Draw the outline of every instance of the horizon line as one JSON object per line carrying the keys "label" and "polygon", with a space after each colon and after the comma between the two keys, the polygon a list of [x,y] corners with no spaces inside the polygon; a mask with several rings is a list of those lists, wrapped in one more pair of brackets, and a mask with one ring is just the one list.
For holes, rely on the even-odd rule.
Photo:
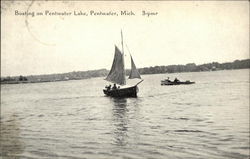
{"label": "horizon line", "polygon": [[[104,68],[100,68],[98,69],[83,70],[73,71],[75,70],[68,72],[61,72],[55,73],[41,74],[37,74],[23,75],[19,74],[21,75],[12,75],[2,76],[0,73],[0,76],[1,78],[8,77],[27,76],[25,77],[32,76],[48,75],[58,74],[62,74],[74,72],[85,72],[90,71],[105,70],[109,71],[109,69]],[[164,66],[182,65],[193,64],[200,65],[212,63],[217,61],[213,61],[211,62],[199,64],[194,63],[196,62],[191,62],[184,64],[177,64],[165,65],[161,65],[149,66],[138,68],[136,69],[140,69],[149,67]],[[231,63],[237,60],[241,61],[242,60],[249,60],[250,58],[246,58],[244,59],[237,59],[230,62],[216,62],[219,63]],[[125,70],[127,70],[126,68]]]}

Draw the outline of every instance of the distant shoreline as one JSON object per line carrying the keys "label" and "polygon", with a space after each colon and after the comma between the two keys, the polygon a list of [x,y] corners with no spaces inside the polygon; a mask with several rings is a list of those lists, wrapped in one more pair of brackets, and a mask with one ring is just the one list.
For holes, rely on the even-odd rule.
{"label": "distant shoreline", "polygon": [[[246,59],[244,60],[236,60],[233,62],[222,63],[222,64],[215,62],[199,65],[194,64],[196,63],[191,63],[184,65],[177,65],[159,66],[149,67],[139,68],[138,70],[142,75],[145,74],[159,74],[172,73],[193,72],[205,72],[209,71],[228,70],[245,69],[249,69],[250,67],[250,59]],[[100,70],[82,71],[77,71],[66,73],[55,74],[37,75],[24,76],[20,75],[20,76],[5,77],[1,77],[1,84],[19,84],[34,83],[55,82],[64,81],[75,80],[79,80],[92,78],[99,77],[104,77],[108,75],[109,70],[105,69],[98,69]],[[126,74],[128,75],[130,70],[126,70]]]}
{"label": "distant shoreline", "polygon": [[[65,80],[49,81],[15,81],[1,82],[1,85],[12,84],[26,84],[35,83],[39,83],[54,82],[61,82],[66,81],[81,80],[93,78],[99,78],[97,77],[90,77],[88,78],[77,79]],[[224,69],[225,71],[228,70],[237,70],[246,69],[250,69],[250,68],[242,68],[238,69]],[[175,73],[192,73],[190,72],[172,72]],[[210,71],[199,71],[202,72],[212,72]],[[156,73],[159,74],[167,74],[165,73]],[[154,75],[152,74],[143,74],[146,75]],[[222,70],[214,70],[217,71],[224,71]],[[171,74],[173,73],[168,73]],[[104,77],[103,75],[102,77]]]}
{"label": "distant shoreline", "polygon": [[[97,77],[90,77],[90,78],[74,79],[69,80],[65,80],[49,81],[15,81],[1,82],[1,85],[12,84],[26,84],[35,83],[39,83],[54,82],[61,82],[66,81],[81,80],[93,78],[99,78]],[[246,69],[250,69],[250,68],[241,68],[239,69],[224,69],[225,72],[227,70],[237,70]],[[172,72],[175,73],[192,73],[190,72]],[[208,71],[199,71],[202,72],[211,72],[210,70]],[[154,75],[152,74],[143,74],[146,75]],[[223,70],[214,70],[217,71],[223,71]],[[166,74],[164,73],[156,73],[159,74]],[[171,74],[173,73],[168,73]],[[103,75],[102,77],[104,77]]]}

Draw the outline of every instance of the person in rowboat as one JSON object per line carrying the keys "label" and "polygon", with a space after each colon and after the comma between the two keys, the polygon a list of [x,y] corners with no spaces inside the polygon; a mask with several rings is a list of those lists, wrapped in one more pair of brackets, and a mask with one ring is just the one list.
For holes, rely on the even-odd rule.
{"label": "person in rowboat", "polygon": [[179,82],[179,81],[176,77],[174,81],[175,82]]}
{"label": "person in rowboat", "polygon": [[172,82],[169,80],[169,77],[167,77],[166,81],[168,82]]}

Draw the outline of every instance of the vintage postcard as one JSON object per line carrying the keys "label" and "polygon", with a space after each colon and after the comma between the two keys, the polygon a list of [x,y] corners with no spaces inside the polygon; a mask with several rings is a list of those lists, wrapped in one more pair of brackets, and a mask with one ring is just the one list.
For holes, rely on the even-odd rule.
{"label": "vintage postcard", "polygon": [[230,158],[241,159],[249,158],[249,70],[250,66],[249,49],[249,1],[56,1],[8,1],[2,0],[1,5],[1,71],[0,158],[7,159],[15,158],[26,159],[105,159],[139,159],[143,158],[168,159],[188,158],[197,159],[203,158],[226,159]]}

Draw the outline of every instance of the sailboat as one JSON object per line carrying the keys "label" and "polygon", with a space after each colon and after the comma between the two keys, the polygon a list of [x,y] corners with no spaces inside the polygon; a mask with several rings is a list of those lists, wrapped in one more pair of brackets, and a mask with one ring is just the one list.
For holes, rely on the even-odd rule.
{"label": "sailboat", "polygon": [[[121,36],[122,52],[115,44],[115,53],[112,66],[110,71],[106,78],[104,79],[110,82],[114,83],[114,87],[111,88],[111,84],[110,86],[106,86],[105,89],[103,89],[104,94],[108,96],[115,97],[120,97],[118,98],[125,97],[137,97],[138,90],[139,92],[138,86],[143,80],[140,75],[140,74],[137,69],[131,54],[130,53],[131,64],[131,68],[129,76],[129,79],[133,79],[135,78],[142,79],[138,83],[132,86],[126,86],[126,73],[125,69],[124,56],[123,39],[122,30],[121,32]],[[119,86],[117,87],[116,84],[121,86]]]}

